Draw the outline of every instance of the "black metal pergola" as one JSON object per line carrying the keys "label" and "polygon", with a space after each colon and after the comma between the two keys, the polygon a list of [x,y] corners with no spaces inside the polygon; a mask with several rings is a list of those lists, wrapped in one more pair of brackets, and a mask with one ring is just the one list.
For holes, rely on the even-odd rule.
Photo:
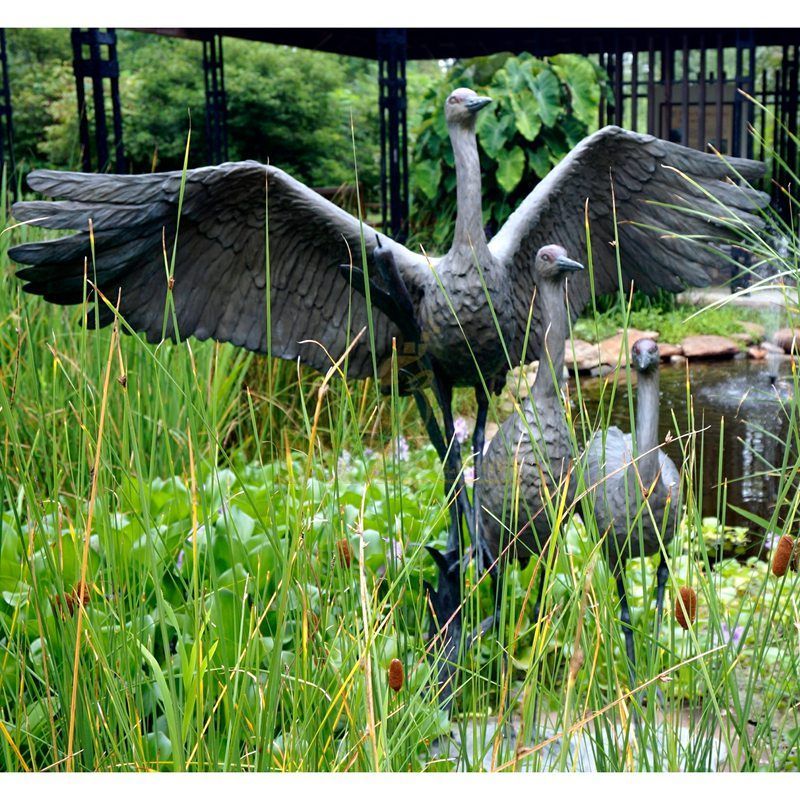
{"label": "black metal pergola", "polygon": [[[408,232],[409,196],[406,66],[408,60],[464,58],[501,52],[528,52],[537,56],[571,53],[594,56],[609,76],[609,90],[600,103],[599,124],[616,124],[703,149],[711,145],[727,155],[762,157],[768,147],[776,154],[773,164],[773,196],[779,204],[784,201],[776,185],[785,181],[788,170],[798,171],[798,75],[800,64],[800,29],[673,29],[641,28],[619,29],[521,29],[419,28],[371,29],[154,28],[137,30],[201,42],[205,77],[207,157],[210,164],[227,159],[226,98],[222,39],[232,37],[372,59],[378,61],[381,152],[381,205],[384,230],[401,240]],[[115,30],[75,29],[72,33],[84,168],[125,170]],[[780,51],[780,66],[756,71],[756,52],[759,47],[773,47]],[[90,81],[95,119],[95,141],[91,143],[85,101],[85,81]],[[104,84],[111,99],[112,159],[109,145]],[[751,129],[773,138],[765,143],[749,135]],[[764,110],[746,101],[742,92],[758,99]],[[4,96],[9,99],[7,74],[4,68]],[[10,102],[7,98],[7,130],[10,136]],[[766,124],[773,115],[777,124]]]}
{"label": "black metal pergola", "polygon": [[9,166],[9,175],[13,174],[15,170],[13,143],[13,135],[12,112],[5,31],[0,27],[0,171],[7,158]]}

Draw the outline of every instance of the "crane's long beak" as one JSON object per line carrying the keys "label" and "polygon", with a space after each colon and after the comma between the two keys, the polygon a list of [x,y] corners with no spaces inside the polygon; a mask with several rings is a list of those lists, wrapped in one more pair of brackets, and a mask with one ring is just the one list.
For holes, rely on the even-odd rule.
{"label": "crane's long beak", "polygon": [[465,107],[470,113],[475,114],[487,105],[492,102],[492,98],[485,96],[477,96],[472,98],[465,103]]}
{"label": "crane's long beak", "polygon": [[566,272],[579,271],[584,270],[584,265],[578,262],[565,257],[561,257],[557,259],[556,264],[560,271]]}

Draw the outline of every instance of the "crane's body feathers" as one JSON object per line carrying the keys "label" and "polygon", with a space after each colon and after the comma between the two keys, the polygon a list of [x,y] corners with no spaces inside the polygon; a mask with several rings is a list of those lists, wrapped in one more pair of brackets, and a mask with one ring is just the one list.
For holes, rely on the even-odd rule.
{"label": "crane's body feathers", "polygon": [[662,450],[658,449],[658,473],[646,501],[642,489],[650,490],[648,476],[642,476],[634,463],[632,435],[612,426],[606,432],[597,431],[586,450],[586,474],[589,485],[594,488],[594,514],[600,536],[607,532],[608,538],[606,548],[613,566],[631,557],[650,556],[660,552],[660,543],[667,545],[673,537],[680,513],[679,493],[680,475],[674,463]]}
{"label": "crane's body feathers", "polygon": [[[492,440],[484,458],[481,473],[481,494],[484,512],[481,516],[483,532],[494,560],[500,557],[518,560],[524,566],[530,558],[541,553],[550,535],[552,522],[548,507],[557,508],[560,502],[560,492],[567,492],[566,502],[568,506],[574,501],[574,482],[569,479],[568,470],[573,454],[563,408],[558,403],[544,404],[536,408],[528,397],[521,413],[513,413],[503,424]],[[517,493],[519,501],[515,504]]]}

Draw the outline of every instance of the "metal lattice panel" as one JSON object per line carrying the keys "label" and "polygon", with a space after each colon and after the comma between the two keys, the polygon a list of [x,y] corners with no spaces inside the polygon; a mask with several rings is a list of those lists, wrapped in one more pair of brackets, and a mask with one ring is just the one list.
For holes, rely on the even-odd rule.
{"label": "metal lattice panel", "polygon": [[15,167],[13,143],[13,134],[12,111],[5,33],[4,29],[0,28],[0,170],[7,159],[9,167],[9,175],[13,174]]}
{"label": "metal lattice panel", "polygon": [[382,228],[397,241],[403,242],[408,236],[409,204],[409,191],[406,98],[406,31],[401,29],[388,29],[377,31],[377,44],[379,68],[379,97],[381,152],[381,178]]}
{"label": "metal lattice panel", "polygon": [[228,160],[227,113],[222,42],[222,35],[212,34],[203,40],[203,60],[205,91],[205,113],[207,156],[209,164],[218,164]]}
{"label": "metal lattice panel", "polygon": [[[71,34],[79,118],[79,131],[82,154],[83,171],[92,172],[92,151],[94,152],[97,171],[103,171],[112,167],[119,173],[127,171],[123,148],[121,107],[119,89],[119,68],[116,46],[116,34],[114,29],[81,29],[73,28]],[[107,81],[111,102],[113,139],[113,165],[110,158],[106,100],[106,88],[103,81]],[[94,149],[91,142],[89,116],[85,86],[86,79],[90,79],[94,117]],[[107,47],[107,54],[104,59],[102,50]]]}

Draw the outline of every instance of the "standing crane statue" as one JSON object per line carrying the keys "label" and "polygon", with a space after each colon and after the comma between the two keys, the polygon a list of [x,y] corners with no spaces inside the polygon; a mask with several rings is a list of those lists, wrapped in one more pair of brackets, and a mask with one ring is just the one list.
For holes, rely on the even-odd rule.
{"label": "standing crane statue", "polygon": [[[357,262],[370,274],[378,244],[375,231],[274,166],[246,161],[177,172],[143,175],[107,175],[38,170],[27,176],[30,188],[61,201],[27,201],[12,207],[16,219],[44,228],[78,231],[73,236],[12,247],[10,257],[27,267],[18,272],[26,290],[57,304],[76,304],[85,300],[86,276],[109,303],[100,308],[99,324],[111,322],[116,304],[128,325],[154,343],[168,337],[210,338],[326,370],[347,352],[346,375],[355,379],[389,372],[393,340],[402,338],[399,324],[378,307],[372,309],[372,331],[357,338],[370,319],[364,296],[349,291],[360,276],[350,269],[351,283],[342,276],[341,264]],[[539,183],[489,243],[483,230],[480,167],[475,130],[476,115],[491,101],[464,87],[449,94],[444,109],[455,158],[457,205],[456,229],[450,250],[440,258],[429,258],[381,236],[408,301],[395,309],[412,317],[433,372],[433,383],[444,425],[446,480],[459,500],[452,504],[448,551],[452,565],[458,563],[464,516],[481,569],[491,557],[474,523],[480,504],[478,479],[471,511],[462,486],[451,405],[454,386],[473,386],[478,404],[473,447],[478,478],[490,392],[500,388],[508,368],[540,356],[543,331],[533,263],[537,250],[549,242],[558,242],[574,254],[586,252],[586,200],[592,236],[593,286],[588,275],[576,276],[569,288],[570,309],[577,315],[591,297],[632,285],[649,292],[708,283],[706,268],[720,256],[696,241],[719,237],[721,230],[759,224],[754,212],[766,202],[764,195],[726,181],[733,174],[751,181],[763,175],[763,164],[743,159],[724,159],[611,126],[588,136]],[[611,179],[618,220],[637,224],[614,225]],[[165,253],[174,255],[172,273],[165,273]],[[722,214],[714,199],[722,200],[729,210]]]}
{"label": "standing crane statue", "polygon": [[[556,507],[563,492],[567,506],[574,502],[575,488],[570,473],[573,447],[561,395],[564,379],[565,342],[570,332],[565,287],[568,276],[577,276],[584,269],[583,265],[569,258],[564,248],[557,245],[548,245],[538,250],[533,268],[541,304],[544,339],[538,370],[530,393],[519,410],[506,419],[490,442],[485,455],[481,479],[483,483],[480,529],[492,557],[496,601],[501,597],[500,579],[509,560],[516,558],[524,567],[532,557],[540,554],[551,534],[548,507]],[[541,591],[544,571],[540,569],[539,593],[534,616],[538,617],[542,602]]]}
{"label": "standing crane statue", "polygon": [[625,565],[630,557],[660,553],[656,593],[658,626],[662,617],[664,593],[668,572],[666,549],[674,535],[680,520],[680,475],[674,463],[659,447],[659,350],[655,340],[639,339],[631,347],[631,360],[638,375],[635,438],[614,426],[595,434],[586,450],[586,482],[593,494],[594,514],[600,536],[605,535],[605,548],[617,585],[620,602],[620,616],[625,638],[627,656],[632,674],[635,667],[634,641],[624,580]]}

